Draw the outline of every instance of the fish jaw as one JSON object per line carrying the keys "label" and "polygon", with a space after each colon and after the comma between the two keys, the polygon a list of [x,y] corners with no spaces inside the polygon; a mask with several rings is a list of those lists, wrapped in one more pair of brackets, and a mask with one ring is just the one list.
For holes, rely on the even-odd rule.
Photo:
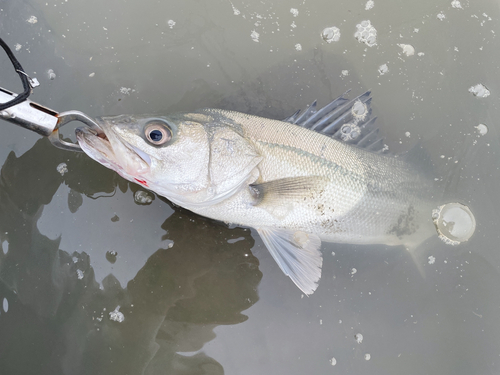
{"label": "fish jaw", "polygon": [[[133,146],[123,140],[110,128],[105,126],[105,123],[98,121],[99,125],[99,129],[95,128],[76,128],[76,137],[79,144],[83,151],[93,159],[104,166],[115,171],[128,180],[141,182],[145,180],[151,169],[152,159]],[[147,186],[147,183],[142,184]]]}

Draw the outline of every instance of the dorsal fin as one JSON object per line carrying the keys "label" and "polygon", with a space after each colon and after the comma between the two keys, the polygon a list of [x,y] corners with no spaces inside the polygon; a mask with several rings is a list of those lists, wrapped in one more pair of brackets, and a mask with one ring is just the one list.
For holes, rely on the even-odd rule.
{"label": "dorsal fin", "polygon": [[360,148],[363,148],[374,152],[385,153],[386,149],[382,138],[378,134],[378,129],[374,125],[376,117],[371,117],[371,92],[368,91],[363,94],[351,100],[349,100],[344,97],[348,92],[340,96],[319,110],[316,109],[317,102],[315,101],[303,111],[299,110],[292,115],[283,120],[315,131]]}

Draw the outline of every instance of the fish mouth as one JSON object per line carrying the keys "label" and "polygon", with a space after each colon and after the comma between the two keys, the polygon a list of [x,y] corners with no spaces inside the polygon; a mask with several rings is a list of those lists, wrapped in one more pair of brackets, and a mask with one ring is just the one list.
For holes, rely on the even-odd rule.
{"label": "fish mouth", "polygon": [[105,166],[117,172],[125,178],[136,177],[149,171],[151,164],[151,160],[148,155],[141,151],[124,140],[104,123],[100,123],[99,119],[96,120],[99,126],[85,127],[80,127],[75,130],[77,141],[84,152],[93,159]]}
{"label": "fish mouth", "polygon": [[89,132],[102,139],[109,142],[109,139],[108,139],[106,134],[102,128],[98,126],[88,127]]}

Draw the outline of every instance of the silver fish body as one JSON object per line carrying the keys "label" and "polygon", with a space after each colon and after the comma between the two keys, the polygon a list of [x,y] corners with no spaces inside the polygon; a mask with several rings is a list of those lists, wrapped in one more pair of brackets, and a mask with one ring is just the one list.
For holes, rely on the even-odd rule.
{"label": "silver fish body", "polygon": [[[413,248],[435,233],[431,218],[433,202],[430,198],[432,183],[408,159],[370,151],[344,134],[346,127],[357,132],[358,137],[370,137],[369,94],[347,103],[341,97],[329,110],[309,111],[301,121],[291,117],[285,122],[225,110],[203,109],[196,112],[162,117],[138,116],[120,116],[97,119],[104,133],[96,134],[95,130],[78,129],[77,138],[82,149],[94,159],[132,181],[137,182],[193,212],[214,219],[256,228],[270,252],[281,268],[305,294],[315,291],[321,272],[322,259],[320,251],[321,241],[343,243],[401,245]],[[322,131],[310,130],[320,124]]]}

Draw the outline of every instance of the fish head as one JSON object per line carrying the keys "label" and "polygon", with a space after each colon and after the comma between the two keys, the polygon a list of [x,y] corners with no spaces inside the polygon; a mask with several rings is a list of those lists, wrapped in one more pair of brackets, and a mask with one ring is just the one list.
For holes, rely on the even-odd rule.
{"label": "fish head", "polygon": [[133,116],[125,115],[96,118],[99,128],[77,128],[76,135],[79,145],[86,154],[101,164],[115,171],[127,180],[138,183],[178,204],[187,208],[215,204],[227,198],[247,180],[260,159],[246,140],[231,127],[213,123],[211,116],[193,113],[168,116]]}

